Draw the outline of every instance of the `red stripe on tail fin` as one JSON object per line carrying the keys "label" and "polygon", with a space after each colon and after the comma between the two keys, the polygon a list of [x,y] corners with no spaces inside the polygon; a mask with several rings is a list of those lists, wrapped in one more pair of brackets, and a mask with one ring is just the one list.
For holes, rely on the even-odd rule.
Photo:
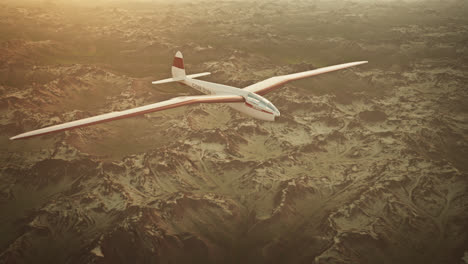
{"label": "red stripe on tail fin", "polygon": [[184,69],[184,67],[183,58],[175,57],[174,56],[173,66],[180,69]]}

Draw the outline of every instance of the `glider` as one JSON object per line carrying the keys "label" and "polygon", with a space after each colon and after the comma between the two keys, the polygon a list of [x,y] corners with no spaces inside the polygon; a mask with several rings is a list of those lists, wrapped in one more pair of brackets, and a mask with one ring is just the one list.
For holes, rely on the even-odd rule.
{"label": "glider", "polygon": [[174,82],[178,82],[191,87],[207,95],[177,97],[164,101],[118,112],[113,112],[70,122],[51,126],[36,130],[20,134],[10,138],[10,140],[24,139],[32,137],[96,124],[129,117],[168,109],[190,104],[205,103],[226,103],[231,107],[247,115],[261,120],[272,121],[276,120],[280,115],[278,109],[268,100],[262,96],[288,82],[310,77],[329,72],[343,69],[367,63],[367,61],[352,62],[303,72],[273,77],[243,88],[244,89],[195,79],[196,78],[209,75],[209,72],[190,75],[186,75],[183,58],[181,52],[177,52],[174,58],[172,68],[172,78],[152,82],[152,84],[158,84]]}

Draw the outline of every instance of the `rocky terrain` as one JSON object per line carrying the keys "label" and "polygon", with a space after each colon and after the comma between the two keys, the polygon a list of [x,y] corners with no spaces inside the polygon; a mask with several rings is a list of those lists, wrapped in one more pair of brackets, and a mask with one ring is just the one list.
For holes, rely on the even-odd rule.
{"label": "rocky terrain", "polygon": [[[107,1],[79,2],[23,0],[0,2],[0,263],[468,263],[468,89],[468,4],[464,1],[251,1],[143,2]],[[206,80],[242,87],[272,76],[357,60],[369,60],[369,64],[289,84],[265,96],[281,110],[281,119],[276,122],[264,122],[244,116],[224,105],[194,105],[20,141],[10,141],[9,137],[26,131],[107,112],[122,110],[196,92],[178,84],[152,86],[151,81],[168,77],[173,54],[179,49],[184,53],[189,73],[210,71],[214,74]]]}

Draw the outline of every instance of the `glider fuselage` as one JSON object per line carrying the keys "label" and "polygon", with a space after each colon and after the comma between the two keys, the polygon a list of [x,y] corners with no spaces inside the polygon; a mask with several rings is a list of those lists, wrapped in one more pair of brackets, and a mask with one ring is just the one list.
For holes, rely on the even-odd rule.
{"label": "glider fuselage", "polygon": [[233,103],[227,103],[230,107],[240,112],[257,119],[268,121],[275,121],[280,115],[279,110],[267,99],[257,94],[234,87],[210,82],[194,79],[185,78],[181,83],[191,87],[205,94],[220,95],[237,95],[245,97],[245,102]]}

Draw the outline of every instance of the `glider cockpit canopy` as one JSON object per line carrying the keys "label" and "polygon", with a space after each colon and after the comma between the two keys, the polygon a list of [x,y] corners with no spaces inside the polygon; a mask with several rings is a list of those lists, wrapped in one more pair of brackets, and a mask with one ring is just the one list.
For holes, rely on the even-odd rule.
{"label": "glider cockpit canopy", "polygon": [[251,92],[249,92],[246,99],[246,102],[261,109],[275,114],[278,115],[281,113],[279,111],[270,101],[263,97]]}

